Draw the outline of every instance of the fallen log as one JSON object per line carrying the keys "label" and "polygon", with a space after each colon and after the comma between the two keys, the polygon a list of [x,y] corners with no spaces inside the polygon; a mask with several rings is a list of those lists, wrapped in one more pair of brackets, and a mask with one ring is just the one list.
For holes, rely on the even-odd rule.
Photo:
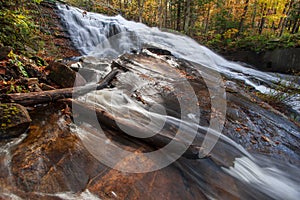
{"label": "fallen log", "polygon": [[[145,138],[136,138],[129,135],[123,131],[125,126],[126,132],[130,131],[135,132],[133,133],[144,135],[147,130],[143,127],[137,125],[133,123],[129,123],[121,117],[112,114],[98,107],[97,107],[83,103],[75,99],[63,99],[62,101],[68,104],[72,109],[73,119],[74,121],[74,117],[80,118],[79,121],[83,120],[89,123],[90,117],[96,113],[97,119],[102,125],[104,125],[110,129],[115,130],[108,133],[113,137],[118,138],[122,137],[127,140],[136,140],[144,142],[154,148],[159,149],[170,143],[172,141],[176,147],[171,151],[177,152],[177,148],[185,148],[186,145],[184,141],[175,140],[174,135],[175,130],[179,127],[170,126],[166,127],[163,131],[151,137]],[[185,157],[191,159],[199,159],[199,153],[200,147],[195,145],[190,145],[183,155]],[[96,123],[92,119],[91,123]]]}
{"label": "fallen log", "polygon": [[17,103],[26,106],[41,104],[52,102],[62,99],[66,98],[77,97],[85,94],[91,91],[95,90],[99,90],[104,88],[107,87],[117,74],[120,70],[115,68],[111,71],[111,72],[104,77],[101,81],[95,84],[77,87],[59,89],[46,91],[37,92],[25,93],[3,94],[0,95],[0,102],[5,103]]}

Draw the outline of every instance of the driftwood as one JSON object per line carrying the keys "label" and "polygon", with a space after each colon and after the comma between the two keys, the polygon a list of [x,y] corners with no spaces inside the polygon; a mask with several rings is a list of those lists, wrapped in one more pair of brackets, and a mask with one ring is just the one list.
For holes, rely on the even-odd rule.
{"label": "driftwood", "polygon": [[[144,142],[157,149],[161,148],[171,142],[171,141],[182,147],[185,146],[184,142],[179,140],[174,141],[174,129],[179,127],[169,127],[163,130],[163,132],[159,133],[154,136],[147,138],[136,138],[129,135],[120,128],[120,124],[123,128],[126,127],[126,131],[131,131],[137,133],[144,134],[146,130],[142,127],[138,126],[133,123],[129,123],[122,119],[121,117],[113,115],[110,113],[100,108],[80,102],[74,99],[63,99],[62,101],[67,103],[71,107],[73,112],[73,117],[80,116],[80,120],[89,120],[91,115],[92,117],[95,112],[99,123],[116,131],[110,131],[111,136],[118,138],[121,137],[125,137],[125,139],[134,140],[138,140]],[[191,144],[183,155],[185,157],[191,159],[199,159],[199,151],[200,147],[192,145]],[[176,152],[176,149],[173,150]]]}
{"label": "driftwood", "polygon": [[104,88],[108,86],[111,81],[112,81],[119,71],[119,69],[114,68],[111,72],[104,77],[101,81],[96,84],[88,85],[79,87],[67,88],[38,92],[24,93],[4,94],[0,95],[0,102],[5,103],[12,103],[12,102],[20,104],[24,106],[34,105],[47,103],[56,101],[61,99],[74,97],[82,95],[94,90],[99,90]]}

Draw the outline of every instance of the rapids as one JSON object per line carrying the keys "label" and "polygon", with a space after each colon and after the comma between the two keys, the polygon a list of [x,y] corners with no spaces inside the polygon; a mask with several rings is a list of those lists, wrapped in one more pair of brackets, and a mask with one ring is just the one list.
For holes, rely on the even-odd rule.
{"label": "rapids", "polygon": [[[244,67],[234,62],[228,61],[204,46],[200,45],[195,41],[187,36],[161,31],[157,28],[148,27],[144,24],[126,20],[120,15],[110,17],[96,13],[90,13],[83,15],[84,11],[77,8],[73,8],[68,6],[58,6],[63,17],[63,21],[67,29],[76,48],[84,55],[89,55],[95,57],[116,57],[126,52],[139,49],[145,45],[151,45],[168,50],[175,56],[200,64],[236,80],[242,81],[247,85],[256,89],[257,91],[268,94],[276,94],[279,83],[286,85],[290,85],[299,89],[298,83],[291,83],[283,77],[281,77],[275,74],[262,72],[251,68]],[[286,103],[291,106],[299,115],[300,111],[300,94],[295,94],[295,96],[286,99]]]}
{"label": "rapids", "polygon": [[[186,36],[167,32],[138,23],[126,20],[120,16],[110,17],[94,13],[83,14],[83,10],[58,3],[58,11],[75,47],[83,54],[79,62],[71,65],[80,73],[82,69],[91,70],[98,75],[87,80],[89,85],[97,82],[107,74],[114,67],[121,68],[120,72],[109,88],[91,92],[83,96],[73,97],[78,103],[72,105],[73,116],[72,121],[61,113],[61,107],[57,108],[53,105],[33,110],[33,120],[30,131],[19,138],[1,142],[0,147],[0,198],[7,199],[290,199],[298,200],[300,196],[300,151],[300,128],[281,113],[260,100],[253,97],[244,87],[249,87],[263,93],[276,93],[279,82],[291,83],[283,77],[249,68],[228,61]],[[299,115],[300,111],[299,94],[287,99],[285,103]],[[293,87],[299,87],[298,83],[293,83]],[[80,103],[88,106],[81,108]]]}
{"label": "rapids", "polygon": [[[194,68],[206,79],[216,79],[213,84],[206,83],[211,96],[216,96],[211,88],[217,85],[221,88],[224,87],[221,80],[223,75],[228,79],[242,82],[260,92],[265,93],[277,93],[276,89],[277,85],[282,79],[275,75],[244,67],[236,63],[228,61],[186,36],[162,31],[156,28],[150,28],[143,24],[125,20],[121,15],[110,17],[94,13],[88,13],[84,16],[82,15],[83,11],[77,8],[59,5],[59,9],[65,25],[70,35],[75,46],[80,50],[82,54],[89,57],[104,58],[116,58],[124,53],[138,51],[143,47],[147,46],[161,48],[170,52],[176,57],[195,63]],[[295,181],[285,171],[281,171],[274,166],[272,162],[267,166],[261,167],[257,160],[247,153],[244,149],[228,138],[220,133],[222,129],[216,126],[208,128],[213,138],[220,138],[216,146],[221,145],[224,151],[238,151],[238,153],[229,152],[227,156],[231,154],[235,156],[232,166],[226,166],[225,162],[220,157],[220,161],[223,165],[222,170],[243,183],[245,193],[252,198],[262,198],[266,196],[277,199],[298,199],[300,196],[299,187],[299,179]],[[177,119],[169,116],[164,112],[150,112],[142,108],[133,101],[119,89],[109,90],[99,92],[88,97],[86,102],[94,104],[112,112],[115,116],[122,117],[130,123],[135,123],[143,127],[145,132],[143,136],[139,133],[135,134],[129,131],[126,132],[134,137],[149,137],[159,132],[164,123],[183,124]],[[134,91],[143,87],[143,81],[135,77],[127,77],[127,82],[122,82],[122,78],[119,78],[122,85],[130,85],[129,91]],[[193,126],[196,126],[199,131],[207,128],[198,125],[187,117],[184,121],[189,126],[184,126],[183,131],[192,134],[195,132]],[[291,98],[286,103],[291,106],[298,114],[300,111],[300,97],[299,94]],[[138,119],[130,118],[126,115],[129,111],[138,113]],[[100,155],[99,160],[104,155],[94,148],[90,150],[96,157]],[[216,107],[222,100],[212,101],[212,107]],[[211,193],[207,191],[207,197],[214,198],[215,192]],[[195,110],[188,116],[198,116],[199,114]],[[226,108],[218,108],[223,115],[226,111]],[[198,65],[204,66],[210,70],[201,70]],[[89,141],[85,146],[92,146],[94,141]],[[163,72],[164,79],[169,76],[168,72]],[[184,104],[180,104],[182,112],[185,111]],[[143,120],[148,121],[145,119],[150,119],[150,127]],[[135,168],[136,172],[142,170],[146,167],[142,165],[142,169]],[[213,150],[210,148],[206,153],[211,152],[214,158]],[[198,171],[194,177],[201,176]],[[300,87],[295,82],[294,87]],[[86,140],[86,135],[80,139]],[[128,80],[135,83],[128,83]],[[146,70],[141,72],[146,74]],[[193,105],[193,100],[189,103]],[[181,113],[181,117],[186,115]],[[220,126],[224,125],[221,121]],[[189,139],[182,138],[184,141]],[[225,97],[216,97],[220,99]],[[189,90],[186,95],[190,94]]]}

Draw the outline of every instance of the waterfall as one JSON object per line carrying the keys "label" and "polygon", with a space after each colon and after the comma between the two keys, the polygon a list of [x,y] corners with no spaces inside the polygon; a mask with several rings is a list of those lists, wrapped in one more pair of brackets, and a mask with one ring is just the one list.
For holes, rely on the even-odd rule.
{"label": "waterfall", "polygon": [[[200,65],[218,73],[230,79],[241,81],[246,85],[252,87],[256,90],[265,94],[277,92],[278,83],[283,79],[271,73],[262,72],[251,68],[244,67],[236,63],[228,61],[204,46],[200,45],[192,39],[186,36],[167,32],[163,32],[157,28],[151,28],[143,24],[125,20],[121,15],[110,17],[103,15],[89,12],[85,15],[83,10],[69,6],[58,4],[60,14],[65,25],[76,48],[85,56],[97,58],[116,58],[126,52],[138,51],[145,46],[151,46],[158,47],[171,52],[174,56],[198,64],[194,66],[201,74]],[[221,164],[216,169],[235,179],[240,187],[243,194],[238,194],[245,198],[294,199],[300,199],[299,180],[299,170],[291,166],[286,168],[280,165],[276,165],[273,161],[263,159],[252,156],[242,147],[224,135],[220,134],[221,130],[215,129],[211,133],[216,137],[220,137],[219,143],[217,143],[217,149],[221,149],[231,157],[232,162],[228,163],[222,160],[222,156],[216,151],[212,151],[212,159]],[[187,123],[185,122],[178,122],[178,119],[169,116],[165,116],[165,113],[156,113],[145,110],[140,106],[136,104],[125,94],[120,94],[118,90],[111,89],[97,92],[97,98],[94,98],[95,94],[85,97],[87,102],[100,107],[109,112],[116,113],[120,119],[129,123],[136,123],[136,121],[131,121],[121,114],[129,110],[138,114],[142,123],[144,119],[149,118],[157,124],[163,123],[167,124]],[[103,140],[103,145],[109,142],[104,140],[98,135],[89,138],[86,129],[82,129],[77,127],[74,130],[95,155],[105,156],[96,148],[102,145],[94,142],[97,140]],[[193,164],[187,163],[183,160],[179,160],[177,164],[180,168],[185,168],[188,172],[199,185],[199,187],[206,188],[205,182],[203,176],[199,171],[195,170],[197,163],[201,163],[205,161],[197,161]],[[296,112],[300,113],[300,94],[291,97],[286,103],[291,106]],[[183,129],[186,133],[194,129],[201,130],[206,128],[198,125],[191,120],[188,125],[184,125]],[[218,193],[209,188],[206,192],[207,197],[213,199],[218,197]],[[220,185],[225,190],[232,195],[236,195],[234,190],[230,186]],[[155,127],[147,127],[143,124],[139,124],[141,129],[144,128],[146,132],[156,130]],[[188,113],[189,118],[193,118],[194,114]],[[294,84],[295,88],[300,85]],[[132,77],[133,82],[136,77]],[[289,84],[288,80],[284,81]]]}
{"label": "waterfall", "polygon": [[[200,45],[195,41],[187,36],[160,31],[158,28],[150,28],[143,24],[130,21],[128,21],[119,15],[111,17],[95,13],[89,13],[83,15],[84,11],[77,8],[73,8],[69,6],[59,5],[60,12],[66,27],[76,48],[84,55],[91,55],[97,57],[116,57],[123,53],[138,49],[146,45],[151,45],[171,51],[176,56],[180,58],[195,62],[212,69],[231,78],[242,81],[247,85],[253,87],[258,91],[265,94],[276,94],[277,83],[282,82],[286,85],[292,85],[296,88],[300,87],[297,83],[291,83],[283,78],[271,73],[262,72],[251,68],[244,67],[236,63],[228,61],[204,46]],[[289,98],[286,102],[288,105],[292,106],[294,110],[300,113],[300,95],[295,93],[295,96]]]}

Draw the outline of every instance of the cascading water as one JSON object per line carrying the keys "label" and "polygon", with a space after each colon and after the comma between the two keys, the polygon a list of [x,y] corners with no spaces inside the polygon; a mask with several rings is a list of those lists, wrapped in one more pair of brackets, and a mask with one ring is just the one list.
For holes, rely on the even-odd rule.
{"label": "cascading water", "polygon": [[[92,13],[83,16],[83,10],[64,6],[59,7],[62,14],[67,30],[68,30],[75,45],[82,53],[98,57],[115,57],[125,52],[140,48],[144,45],[151,45],[171,51],[176,56],[191,61],[195,62],[217,71],[231,78],[242,81],[247,85],[252,87],[260,92],[270,94],[276,94],[279,81],[286,85],[292,85],[296,88],[300,87],[297,83],[292,84],[276,75],[259,71],[254,69],[244,67],[236,63],[228,61],[205,47],[200,45],[191,38],[181,35],[163,32],[156,28],[150,28],[143,24],[125,20],[124,18],[119,15],[114,17],[108,17],[100,14]],[[294,110],[300,113],[300,94],[294,96],[289,98],[286,103],[293,107]]]}
{"label": "cascading water", "polygon": [[[296,199],[300,198],[299,184],[300,180],[298,168],[287,164],[277,163],[271,159],[257,155],[252,155],[231,139],[221,134],[222,128],[214,126],[215,118],[224,122],[224,118],[212,117],[210,126],[200,125],[197,118],[201,114],[191,106],[181,105],[181,119],[161,111],[161,104],[157,102],[161,99],[156,96],[154,83],[152,88],[148,85],[151,80],[147,82],[133,73],[124,73],[118,76],[119,87],[94,92],[79,98],[80,101],[94,106],[116,117],[117,125],[124,129],[128,128],[121,125],[128,124],[136,129],[130,135],[134,137],[143,138],[160,131],[172,132],[173,128],[181,130],[178,138],[173,139],[189,144],[194,141],[190,134],[194,133],[197,140],[209,144],[217,137],[218,141],[209,152],[202,152],[210,159],[196,159],[190,160],[184,157],[178,159],[177,155],[169,154],[165,155],[166,160],[179,159],[173,164],[183,176],[187,176],[186,180],[192,180],[205,195],[204,199]],[[176,57],[189,61],[193,69],[207,79],[208,89],[211,96],[212,106],[218,108],[218,104],[222,104],[225,96],[218,97],[214,92],[223,89],[221,77],[215,76],[218,72],[229,79],[241,81],[263,93],[276,92],[276,83],[283,80],[274,75],[243,67],[237,64],[226,60],[186,36],[163,32],[156,28],[150,28],[140,23],[128,21],[120,16],[110,17],[94,13],[86,13],[82,10],[64,5],[57,5],[65,25],[75,46],[85,56],[85,60],[95,64],[94,68],[99,67],[100,75],[105,69],[97,62],[105,58],[116,58],[126,52],[138,51],[144,46],[155,46],[169,51]],[[117,150],[110,140],[100,134],[94,133],[93,128],[83,123],[82,127],[73,124],[72,129],[82,141],[85,146],[93,156],[100,160],[104,157],[110,157]],[[151,75],[159,80],[162,87],[166,88],[172,86],[180,92],[192,93],[192,88],[178,88],[167,83],[181,81],[181,76],[175,76],[173,71],[168,72],[161,63],[156,63],[158,67],[153,67]],[[48,193],[44,191],[35,194],[43,196],[58,197],[65,199],[87,198],[92,199],[99,198],[88,190],[82,190],[82,194],[74,194],[67,191],[63,193],[57,192]],[[142,90],[150,97],[144,96],[144,100],[154,104],[149,110],[131,99],[130,92]],[[145,160],[146,165],[141,168],[136,167],[137,173],[148,167],[151,171],[156,170],[155,165],[157,161],[148,163],[149,156],[139,158]],[[285,131],[289,131],[292,137],[300,138],[299,128],[292,127],[280,127]],[[291,101],[295,110],[299,113],[299,96],[294,96]],[[117,162],[112,156],[110,160],[117,169],[127,166],[125,162]],[[220,88],[209,88],[210,80],[220,84]],[[172,66],[177,64],[170,58],[165,61]],[[9,191],[1,196],[15,198]],[[184,182],[186,191],[194,187]],[[149,72],[140,65],[139,71],[143,73]],[[157,57],[157,61],[162,58],[147,51],[146,54]],[[190,96],[185,102],[193,103],[194,99]],[[211,136],[207,140],[203,132],[209,132]],[[104,147],[110,149],[111,154],[102,151]],[[118,194],[111,190],[112,197],[117,198]],[[226,111],[226,107],[218,109],[221,113]],[[139,65],[132,60],[129,66]],[[149,199],[155,199],[155,192],[152,193]],[[130,160],[130,156],[120,153],[120,156],[124,156]],[[186,148],[181,143],[177,148]],[[207,69],[217,73],[206,72]],[[89,184],[92,184],[93,180],[89,180]],[[2,154],[7,151],[0,150]],[[200,153],[203,149],[197,149]],[[74,175],[79,174],[76,170]],[[195,196],[190,198],[199,199]],[[143,191],[148,189],[142,187]],[[164,159],[158,156],[155,158]]]}
{"label": "cascading water", "polygon": [[[74,44],[79,50],[83,54],[90,58],[116,58],[120,55],[126,52],[137,51],[144,46],[155,46],[169,51],[175,56],[203,66],[217,72],[230,79],[241,81],[250,86],[263,93],[272,93],[276,92],[275,88],[277,87],[275,83],[281,80],[278,76],[253,69],[244,67],[236,63],[230,62],[217,55],[207,48],[200,45],[190,38],[185,36],[161,31],[156,28],[149,28],[143,24],[125,20],[120,16],[110,17],[94,13],[88,13],[83,15],[84,11],[73,7],[62,5],[58,5],[61,16]],[[237,179],[244,195],[239,196],[243,198],[260,199],[270,198],[279,199],[299,199],[300,195],[299,186],[299,170],[292,167],[286,168],[267,159],[263,160],[254,158],[249,154],[240,146],[225,136],[216,134],[220,138],[219,147],[233,156],[233,163],[227,165],[222,159],[218,152],[213,150],[211,154],[212,158],[223,164],[218,170]],[[94,99],[94,94],[86,97],[89,103],[95,104],[116,114],[127,121],[126,116],[121,113],[129,110],[140,113],[139,117],[147,116],[146,118],[161,120],[161,118],[167,119],[162,113],[152,113],[143,109],[130,100],[130,98],[123,95],[112,95],[115,90],[99,91]],[[218,194],[206,186],[204,175],[195,170],[195,165],[204,165],[201,160],[191,163],[180,160],[177,165],[184,168],[203,189],[208,198],[217,198]],[[299,95],[295,95],[290,103],[297,112],[300,113]],[[236,191],[219,183],[214,183],[233,195]],[[81,139],[83,140],[87,138],[86,130],[76,129],[79,135],[84,135]],[[175,118],[167,117],[170,123],[178,123]],[[198,126],[197,129],[206,129],[191,122],[189,126]],[[283,170],[290,169],[290,174]],[[89,141],[89,145],[93,145],[93,141]],[[131,77],[132,82],[138,81]],[[295,135],[299,136],[299,132],[296,131]],[[300,87],[296,83],[294,87]],[[190,130],[186,126],[185,131]],[[149,128],[145,126],[145,131]]]}

